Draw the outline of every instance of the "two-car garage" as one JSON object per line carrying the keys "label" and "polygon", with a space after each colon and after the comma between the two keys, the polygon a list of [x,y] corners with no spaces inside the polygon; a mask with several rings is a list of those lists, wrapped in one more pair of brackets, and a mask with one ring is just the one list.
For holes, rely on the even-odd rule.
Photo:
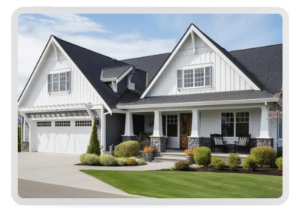
{"label": "two-car garage", "polygon": [[31,151],[44,152],[70,153],[78,154],[85,153],[89,144],[92,128],[92,120],[60,120],[44,121],[40,121],[36,120],[31,122]]}

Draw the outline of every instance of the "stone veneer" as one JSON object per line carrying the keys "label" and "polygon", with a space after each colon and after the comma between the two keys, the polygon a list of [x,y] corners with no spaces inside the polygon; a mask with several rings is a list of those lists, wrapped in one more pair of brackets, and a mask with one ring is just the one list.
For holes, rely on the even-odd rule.
{"label": "stone veneer", "polygon": [[198,137],[188,137],[188,149],[193,149],[200,146],[200,138]]}
{"label": "stone veneer", "polygon": [[166,138],[164,137],[150,137],[151,141],[150,146],[153,147],[155,152],[166,152]]}
{"label": "stone veneer", "polygon": [[121,136],[121,138],[122,142],[126,141],[137,140],[137,136]]}
{"label": "stone veneer", "polygon": [[24,152],[29,152],[29,142],[28,141],[24,141],[23,140],[22,145],[21,151]]}

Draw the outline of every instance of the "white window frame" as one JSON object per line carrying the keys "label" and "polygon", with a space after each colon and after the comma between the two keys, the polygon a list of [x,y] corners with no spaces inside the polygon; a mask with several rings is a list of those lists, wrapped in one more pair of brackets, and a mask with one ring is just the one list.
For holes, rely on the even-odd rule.
{"label": "white window frame", "polygon": [[236,136],[236,123],[237,125],[236,118],[236,113],[247,113],[249,114],[249,118],[248,122],[249,126],[249,134],[251,133],[251,129],[250,131],[251,125],[251,112],[249,111],[237,110],[235,111],[227,111],[221,112],[220,119],[221,119],[220,123],[221,121],[221,134],[222,132],[222,113],[233,113],[234,119],[234,136],[224,136],[224,138],[235,138],[239,136]]}
{"label": "white window frame", "polygon": [[[166,113],[162,115],[165,116],[165,126],[166,134],[165,136],[169,138],[179,138],[180,136],[180,114],[176,113]],[[170,136],[166,135],[168,134],[168,115],[177,115],[177,136]]]}
{"label": "white window frame", "polygon": [[[38,125],[36,126],[40,128],[43,127],[51,127],[52,126],[52,122],[50,121],[37,121],[36,125]],[[46,125],[46,124],[50,124],[51,125]]]}
{"label": "white window frame", "polygon": [[[214,67],[212,63],[204,63],[206,64],[202,64],[187,66],[185,66],[177,69],[177,71],[180,70],[182,70],[182,87],[180,88],[178,88],[178,80],[177,82],[177,89],[180,90],[200,89],[205,89],[214,87],[213,86],[213,75]],[[203,68],[204,70],[204,86],[195,86],[195,79],[196,81],[195,73],[195,69],[200,69],[198,68]],[[193,70],[193,86],[191,87],[185,87],[185,71],[187,70]],[[210,78],[210,85],[205,86],[205,78],[206,80],[205,69],[207,67],[211,67]],[[177,78],[178,79],[178,75]]]}
{"label": "white window frame", "polygon": [[75,127],[92,127],[93,125],[92,121],[90,120],[76,120],[75,123]]}
{"label": "white window frame", "polygon": [[[50,95],[55,94],[55,95],[57,94],[61,94],[70,93],[71,91],[71,83],[72,79],[71,74],[71,69],[69,68],[67,69],[55,70],[48,73],[47,78],[47,82],[48,92]],[[61,73],[65,73],[66,74],[65,87],[66,90],[62,91],[60,91],[60,82],[61,84],[60,75]],[[53,90],[53,74],[59,74],[58,79],[58,87],[59,91],[55,92]],[[67,83],[68,85],[67,77],[67,73],[70,72],[70,82],[69,80],[70,87],[68,91],[67,89]],[[48,75],[51,75],[51,92],[49,92],[49,82]]]}

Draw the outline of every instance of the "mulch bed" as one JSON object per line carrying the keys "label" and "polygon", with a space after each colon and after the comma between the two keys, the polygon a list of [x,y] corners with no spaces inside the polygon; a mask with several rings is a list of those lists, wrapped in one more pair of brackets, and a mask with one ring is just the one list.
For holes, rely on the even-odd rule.
{"label": "mulch bed", "polygon": [[[188,171],[207,172],[226,173],[239,173],[250,174],[269,175],[278,176],[282,176],[282,171],[279,170],[275,168],[264,167],[260,167],[256,169],[258,170],[252,172],[246,170],[241,167],[238,167],[236,171],[232,171],[229,167],[225,167],[223,170],[219,170],[214,167],[210,166],[206,167],[190,167]],[[163,170],[157,170],[160,171],[180,171],[176,169],[165,169]]]}

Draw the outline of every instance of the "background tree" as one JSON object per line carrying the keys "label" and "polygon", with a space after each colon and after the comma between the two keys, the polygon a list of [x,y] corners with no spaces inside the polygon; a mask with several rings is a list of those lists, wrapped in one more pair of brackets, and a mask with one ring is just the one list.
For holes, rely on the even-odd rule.
{"label": "background tree", "polygon": [[21,152],[21,126],[18,126],[18,152]]}
{"label": "background tree", "polygon": [[92,131],[90,140],[90,144],[89,145],[86,153],[100,155],[100,147],[97,131],[96,120],[94,120],[93,127],[92,126]]}

